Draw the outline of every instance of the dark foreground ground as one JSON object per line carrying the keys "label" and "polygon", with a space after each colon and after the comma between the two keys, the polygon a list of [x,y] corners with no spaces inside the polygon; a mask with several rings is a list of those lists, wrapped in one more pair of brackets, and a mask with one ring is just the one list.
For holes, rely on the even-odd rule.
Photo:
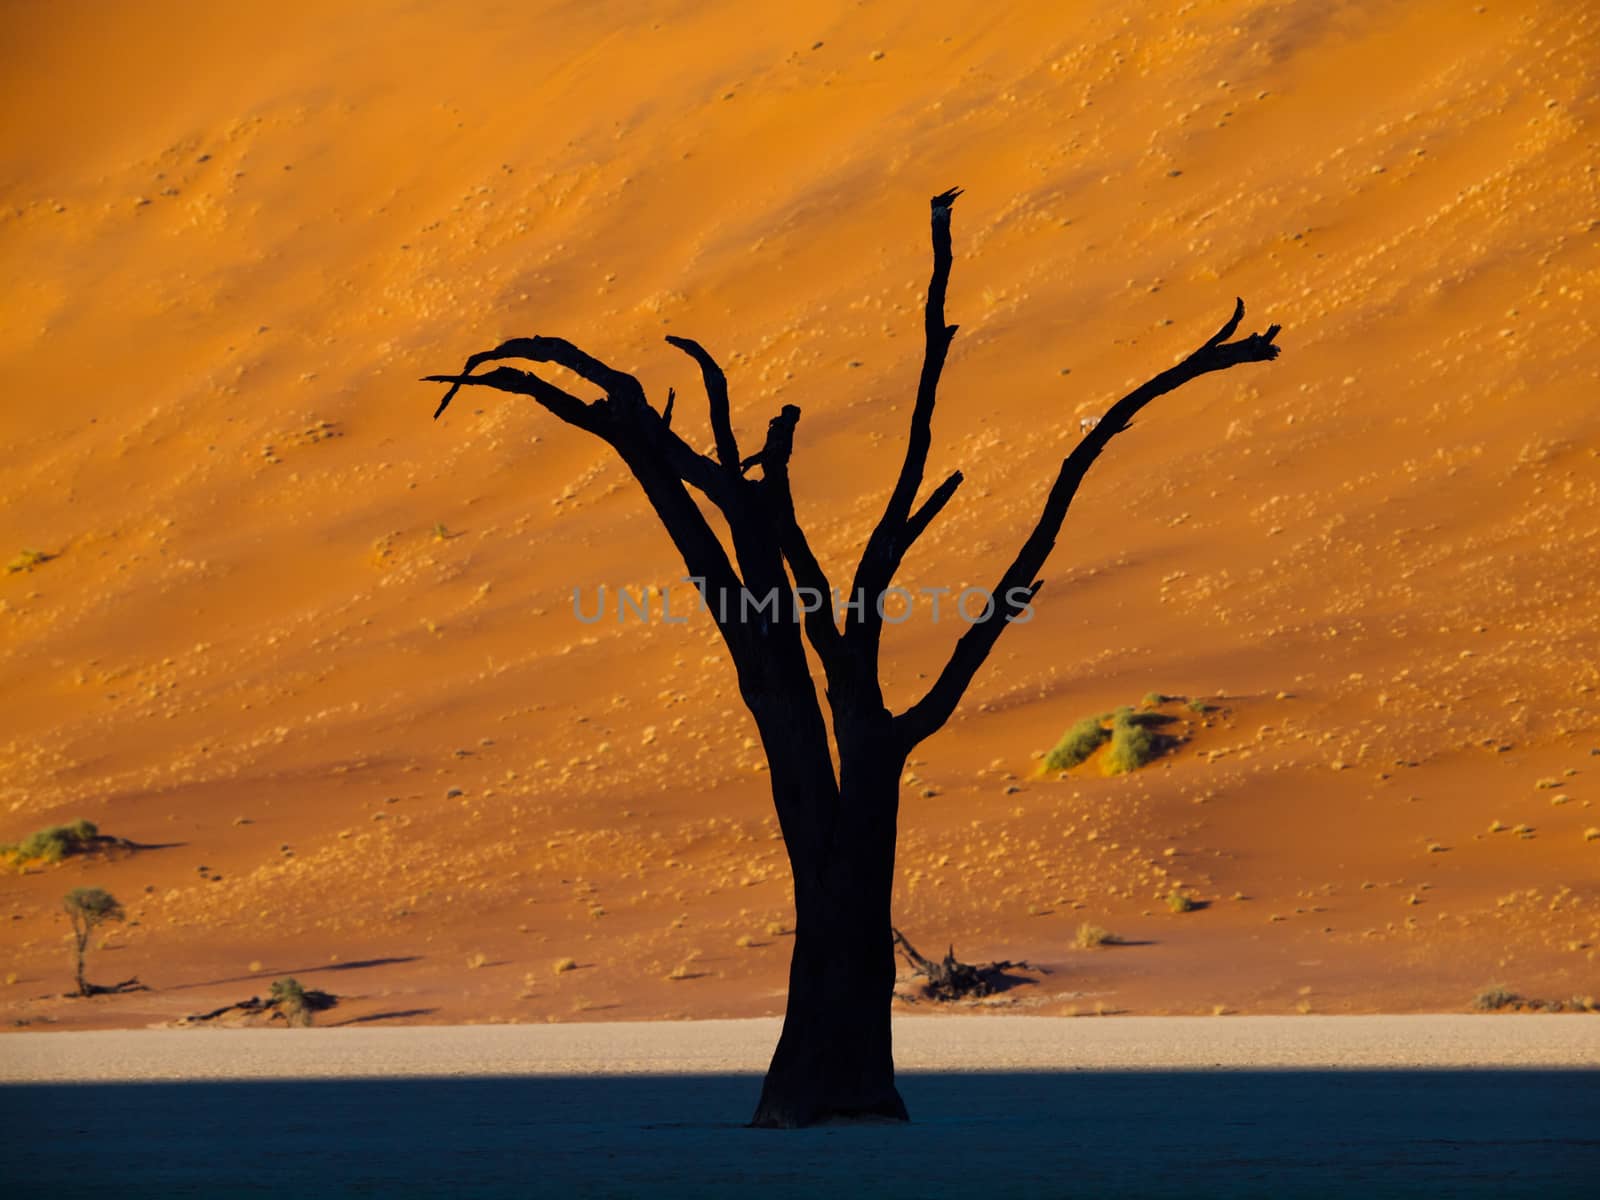
{"label": "dark foreground ground", "polygon": [[835,1126],[789,1133],[745,1129],[760,1080],[750,1075],[15,1085],[0,1089],[0,1117],[10,1146],[5,1192],[25,1197],[442,1196],[944,1197],[1508,1197],[1592,1196],[1600,1175],[1600,1072],[1588,1070],[1185,1071],[1016,1073],[905,1073],[901,1088],[916,1121],[908,1126]]}

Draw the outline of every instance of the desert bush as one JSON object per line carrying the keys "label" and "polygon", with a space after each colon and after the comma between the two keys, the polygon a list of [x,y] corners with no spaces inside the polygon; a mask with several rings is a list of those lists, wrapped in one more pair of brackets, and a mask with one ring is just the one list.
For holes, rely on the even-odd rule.
{"label": "desert bush", "polygon": [[577,965],[574,959],[568,957],[564,957],[556,960],[553,965],[553,972],[558,975],[575,969]]}
{"label": "desert bush", "polygon": [[13,862],[19,864],[31,861],[58,862],[69,855],[87,850],[98,835],[97,825],[81,818],[69,824],[49,827],[31,833],[19,843],[0,845],[0,853],[9,856]]}
{"label": "desert bush", "polygon": [[1195,698],[1188,701],[1186,707],[1192,712],[1202,715],[1213,711],[1213,707],[1200,699]]}
{"label": "desert bush", "polygon": [[1173,913],[1182,913],[1192,911],[1197,907],[1196,902],[1188,895],[1174,888],[1165,898],[1164,903]]}
{"label": "desert bush", "polygon": [[1044,766],[1051,770],[1064,770],[1078,765],[1084,761],[1112,735],[1101,723],[1107,718],[1102,715],[1082,718],[1066,731],[1056,745],[1044,757]]}
{"label": "desert bush", "polygon": [[1474,997],[1472,1003],[1473,1008],[1480,1011],[1497,1011],[1520,1003],[1521,997],[1501,984],[1492,984],[1480,990]]}
{"label": "desert bush", "polygon": [[8,573],[17,573],[31,571],[34,567],[55,559],[57,555],[32,549],[23,549],[7,563],[6,569]]}
{"label": "desert bush", "polygon": [[1118,936],[1097,925],[1085,923],[1080,925],[1075,936],[1075,944],[1080,948],[1088,949],[1119,944],[1121,940]]}
{"label": "desert bush", "polygon": [[1159,744],[1156,736],[1146,724],[1131,719],[1132,713],[1119,715],[1112,725],[1110,744],[1103,761],[1103,769],[1106,775],[1116,775],[1133,771],[1154,759],[1159,753]]}
{"label": "desert bush", "polygon": [[1165,703],[1174,698],[1157,691],[1153,691],[1148,693],[1143,697],[1142,702],[1143,706],[1149,708],[1157,707]]}
{"label": "desert bush", "polygon": [[276,980],[272,983],[270,991],[271,1001],[283,1015],[290,1026],[306,1027],[312,1023],[311,1012],[304,989],[293,977]]}
{"label": "desert bush", "polygon": [[339,998],[329,993],[315,989],[305,989],[292,976],[273,981],[271,986],[269,1005],[276,1008],[285,1018],[290,1027],[309,1027],[313,1022],[313,1013],[333,1008]]}

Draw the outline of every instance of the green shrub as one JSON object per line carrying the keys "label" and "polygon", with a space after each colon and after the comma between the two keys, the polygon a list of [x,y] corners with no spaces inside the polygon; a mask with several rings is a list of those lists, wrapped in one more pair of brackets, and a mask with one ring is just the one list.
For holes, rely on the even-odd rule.
{"label": "green shrub", "polygon": [[98,833],[97,825],[81,818],[71,824],[49,827],[34,832],[17,844],[0,846],[0,854],[8,854],[15,863],[22,863],[36,860],[48,863],[58,862],[70,854],[83,852],[91,846]]}
{"label": "green shrub", "polygon": [[1157,707],[1162,704],[1166,703],[1173,698],[1165,694],[1155,691],[1146,694],[1143,698],[1142,703],[1144,707],[1151,708]]}
{"label": "green shrub", "polygon": [[1073,725],[1044,757],[1045,768],[1052,770],[1064,770],[1078,765],[1084,761],[1113,734],[1102,726],[1105,715],[1083,718]]}
{"label": "green shrub", "polygon": [[1130,772],[1152,761],[1161,752],[1157,737],[1146,724],[1131,719],[1132,713],[1117,716],[1113,724],[1110,746],[1103,760],[1104,774],[1113,775]]}

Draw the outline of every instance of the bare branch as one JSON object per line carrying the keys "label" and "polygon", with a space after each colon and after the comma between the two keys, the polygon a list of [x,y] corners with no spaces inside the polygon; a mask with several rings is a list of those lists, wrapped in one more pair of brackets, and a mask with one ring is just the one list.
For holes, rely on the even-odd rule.
{"label": "bare branch", "polygon": [[726,375],[707,350],[697,342],[691,339],[668,335],[665,339],[667,343],[679,349],[694,359],[700,367],[708,401],[708,406],[718,460],[726,471],[736,472],[740,470],[740,454],[732,427]]}
{"label": "bare branch", "polygon": [[[452,385],[434,414],[436,420],[462,386],[486,386],[502,391],[531,396],[562,420],[592,432],[598,427],[597,417],[589,404],[530,372],[502,366],[481,375],[462,374],[457,376],[439,375],[424,377],[422,381],[448,383]],[[468,372],[474,364],[469,361]]]}
{"label": "bare branch", "polygon": [[[713,462],[696,451],[669,428],[675,393],[671,393],[654,431],[647,432],[646,414],[655,415],[644,400],[643,388],[633,376],[605,364],[563,339],[548,337],[511,339],[493,350],[469,356],[461,376],[428,376],[424,381],[452,384],[434,414],[437,419],[462,386],[490,386],[502,391],[532,396],[560,419],[598,435],[616,447],[615,432],[619,416],[638,428],[639,436],[648,438],[677,476],[699,489],[724,510],[730,497],[723,478]],[[585,402],[535,374],[502,366],[482,375],[469,374],[477,365],[505,358],[520,358],[563,366],[605,390],[609,403]]]}
{"label": "bare branch", "polygon": [[995,605],[984,619],[974,622],[959,639],[948,662],[924,697],[894,719],[900,743],[907,750],[940,728],[949,719],[964,692],[1005,628],[1022,613],[1043,583],[1036,577],[1048,556],[1084,476],[1113,436],[1126,429],[1130,420],[1151,401],[1201,375],[1249,362],[1266,362],[1277,358],[1280,348],[1273,342],[1281,327],[1272,324],[1264,334],[1251,334],[1235,343],[1227,341],[1243,318],[1243,303],[1240,299],[1230,320],[1192,354],[1117,401],[1064,460],[1036,524],[991,593]]}
{"label": "bare branch", "polygon": [[846,636],[859,629],[860,649],[874,664],[882,622],[875,599],[889,585],[909,543],[906,526],[924,472],[931,443],[931,424],[941,373],[957,327],[945,324],[945,299],[953,258],[951,244],[951,210],[962,189],[954,188],[931,198],[931,229],[934,264],[925,303],[925,343],[923,361],[901,470],[882,515],[871,534],[852,581],[852,598],[865,594],[867,602],[846,625]]}
{"label": "bare branch", "polygon": [[907,550],[928,527],[952,497],[964,478],[959,470],[952,473],[907,520],[904,542]]}
{"label": "bare branch", "polygon": [[[551,362],[566,368],[602,389],[609,399],[621,403],[644,403],[643,389],[633,376],[615,369],[594,358],[564,339],[537,336],[509,340],[492,350],[469,356],[461,373],[464,378],[483,363],[511,358],[519,358],[535,362]],[[442,399],[434,415],[437,420],[466,379],[453,380],[454,384]]]}
{"label": "bare branch", "polygon": [[[532,396],[554,415],[601,438],[613,447],[638,480],[692,574],[704,578],[708,589],[733,594],[740,582],[719,539],[682,485],[689,482],[727,512],[733,504],[727,481],[715,463],[691,449],[645,401],[642,387],[633,376],[605,364],[561,338],[535,337],[512,339],[493,350],[469,356],[463,374],[430,376],[423,381],[451,384],[435,415],[439,416],[461,386],[486,386],[510,393]],[[559,364],[606,390],[604,399],[587,403],[531,372],[500,366],[480,376],[469,373],[483,363],[507,357]],[[724,636],[736,636],[725,627]]]}
{"label": "bare branch", "polygon": [[1208,339],[1203,348],[1214,347],[1223,343],[1235,332],[1243,317],[1245,309],[1242,297],[1236,297],[1236,303],[1235,308],[1229,318],[1214,336]]}
{"label": "bare branch", "polygon": [[763,466],[762,487],[769,513],[786,560],[799,587],[809,590],[820,599],[819,607],[807,610],[804,619],[806,633],[831,681],[843,667],[839,652],[842,640],[834,621],[831,585],[797,520],[788,468],[792,454],[794,433],[800,414],[798,406],[785,405],[769,424],[766,441],[758,456]]}
{"label": "bare branch", "polygon": [[670,427],[675,399],[675,390],[669,387],[668,392],[667,399],[661,415],[663,423]]}

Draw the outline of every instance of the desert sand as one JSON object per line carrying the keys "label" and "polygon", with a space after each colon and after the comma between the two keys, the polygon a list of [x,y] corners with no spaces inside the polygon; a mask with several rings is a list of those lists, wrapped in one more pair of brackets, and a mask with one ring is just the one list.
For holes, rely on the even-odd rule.
{"label": "desert sand", "polygon": [[[895,920],[921,949],[1046,967],[990,1008],[1043,1015],[1462,1013],[1490,983],[1542,1000],[1593,996],[1600,939],[1596,591],[1600,245],[1593,6],[1542,0],[979,5],[936,0],[806,4],[172,3],[150,8],[71,0],[16,8],[5,39],[0,142],[0,559],[0,842],[79,816],[143,846],[0,875],[0,1019],[25,1030],[156,1026],[261,992],[283,974],[342,996],[328,1023],[555,1023],[770,1016],[781,1011],[793,913],[759,749],[709,620],[580,623],[572,589],[681,589],[682,564],[606,448],[524,402],[467,393],[435,424],[433,375],[513,334],[561,334],[639,378],[696,444],[710,444],[696,371],[662,336],[696,336],[728,367],[736,428],[749,439],[784,402],[803,407],[793,467],[801,518],[835,578],[854,560],[893,476],[917,373],[929,195],[959,184],[949,318],[959,324],[935,425],[931,478],[960,467],[967,483],[900,573],[908,588],[986,585],[1010,558],[1081,421],[1209,336],[1242,295],[1249,329],[1281,322],[1282,360],[1200,381],[1152,406],[1094,470],[1062,533],[1032,623],[1009,631],[949,727],[922,747],[905,779]],[[1157,691],[1179,697],[1185,742],[1139,773],[1040,775],[1039,757],[1071,723]],[[129,913],[90,949],[91,980],[141,979],[152,991],[73,1002],[61,895],[77,885],[109,888]],[[885,638],[884,685],[897,708],[917,696],[960,630],[921,611]],[[1127,944],[1078,950],[1085,922]],[[1205,906],[1173,914],[1160,898],[1178,888]]]}
{"label": "desert sand", "polygon": [[[369,1027],[357,1030],[98,1031],[11,1036],[0,1049],[0,1084],[279,1079],[762,1074],[782,1025],[776,1018],[677,1022],[622,1022],[503,1026]],[[937,1017],[898,1017],[893,1026],[897,1067],[907,1072],[1257,1070],[1600,1068],[1600,1023],[1558,1015],[1498,1018],[1490,1027],[1474,1015],[1434,1015],[1344,1017],[1134,1017],[1088,1020],[997,1015],[956,1025]]]}

